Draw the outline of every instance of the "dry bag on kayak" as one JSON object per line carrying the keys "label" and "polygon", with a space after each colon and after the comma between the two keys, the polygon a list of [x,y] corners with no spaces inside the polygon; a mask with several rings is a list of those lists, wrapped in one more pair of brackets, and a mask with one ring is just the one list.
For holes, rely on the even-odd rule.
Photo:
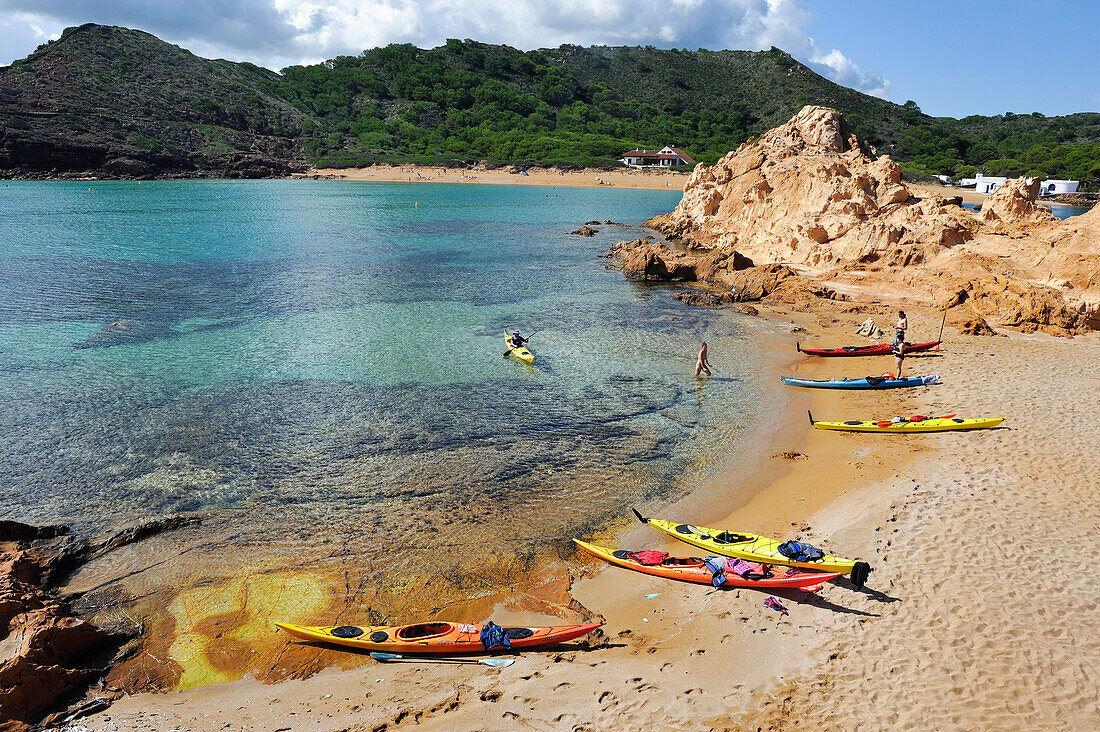
{"label": "dry bag on kayak", "polygon": [[626,556],[642,565],[648,566],[661,565],[669,555],[667,552],[663,552],[652,550],[642,550],[644,551],[628,552]]}
{"label": "dry bag on kayak", "polygon": [[795,561],[804,562],[812,562],[822,560],[825,556],[823,551],[807,543],[792,540],[785,542],[777,547],[777,551],[784,556]]}
{"label": "dry bag on kayak", "polygon": [[511,642],[508,636],[506,629],[489,620],[481,630],[480,637],[484,650],[489,651],[496,647],[511,648]]}

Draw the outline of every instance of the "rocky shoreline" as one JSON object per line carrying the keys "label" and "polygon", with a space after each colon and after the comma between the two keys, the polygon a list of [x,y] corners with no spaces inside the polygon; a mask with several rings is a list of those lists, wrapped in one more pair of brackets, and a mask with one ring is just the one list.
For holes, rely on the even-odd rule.
{"label": "rocky shoreline", "polygon": [[51,724],[106,708],[122,691],[108,686],[102,681],[111,668],[142,649],[141,625],[122,621],[103,628],[81,618],[95,610],[78,594],[62,594],[58,588],[85,563],[146,538],[198,522],[201,517],[180,515],[129,526],[98,540],[73,536],[65,525],[35,526],[9,520],[0,520],[0,727],[0,732],[20,732],[38,724]]}

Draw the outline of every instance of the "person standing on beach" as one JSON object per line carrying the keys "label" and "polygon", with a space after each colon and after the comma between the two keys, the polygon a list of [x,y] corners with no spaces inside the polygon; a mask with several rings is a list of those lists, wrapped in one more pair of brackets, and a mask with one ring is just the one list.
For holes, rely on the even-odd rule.
{"label": "person standing on beach", "polygon": [[906,332],[908,326],[906,314],[902,311],[898,310],[898,319],[894,326],[895,332],[895,343],[903,342],[905,338]]}
{"label": "person standing on beach", "polygon": [[897,339],[891,346],[891,350],[895,358],[895,379],[902,379],[903,360],[904,362],[906,344],[903,338],[903,333],[899,333]]}
{"label": "person standing on beach", "polygon": [[697,359],[694,375],[698,377],[702,371],[708,376],[712,375],[708,358],[708,351],[706,341],[703,341]]}

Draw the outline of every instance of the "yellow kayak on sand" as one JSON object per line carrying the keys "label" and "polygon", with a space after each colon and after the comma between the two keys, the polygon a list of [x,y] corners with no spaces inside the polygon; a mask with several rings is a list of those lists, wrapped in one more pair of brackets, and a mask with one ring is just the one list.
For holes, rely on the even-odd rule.
{"label": "yellow kayak on sand", "polygon": [[511,343],[511,335],[505,332],[506,345],[510,350],[509,356],[513,357],[528,364],[532,364],[534,360],[534,356],[525,345],[518,348],[512,348]]}
{"label": "yellow kayak on sand", "polygon": [[816,429],[846,431],[894,433],[921,433],[995,428],[1003,422],[1006,418],[978,418],[934,417],[916,421],[910,419],[894,422],[890,420],[870,421],[849,421],[839,422],[815,421],[810,413],[810,422]]}
{"label": "yellow kayak on sand", "polygon": [[851,580],[858,589],[863,586],[871,569],[868,563],[826,554],[821,560],[812,562],[801,562],[787,557],[778,551],[781,541],[745,532],[732,532],[687,524],[680,524],[670,521],[643,517],[636,509],[632,509],[640,521],[664,532],[684,542],[721,555],[774,565],[782,565],[851,575]]}

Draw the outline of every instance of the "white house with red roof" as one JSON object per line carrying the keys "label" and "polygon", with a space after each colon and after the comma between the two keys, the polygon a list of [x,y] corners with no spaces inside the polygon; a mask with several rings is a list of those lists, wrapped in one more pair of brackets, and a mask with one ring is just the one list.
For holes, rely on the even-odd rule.
{"label": "white house with red roof", "polygon": [[621,160],[624,165],[631,167],[666,167],[666,168],[695,165],[696,161],[679,148],[670,146],[666,146],[658,150],[635,149],[621,154]]}

